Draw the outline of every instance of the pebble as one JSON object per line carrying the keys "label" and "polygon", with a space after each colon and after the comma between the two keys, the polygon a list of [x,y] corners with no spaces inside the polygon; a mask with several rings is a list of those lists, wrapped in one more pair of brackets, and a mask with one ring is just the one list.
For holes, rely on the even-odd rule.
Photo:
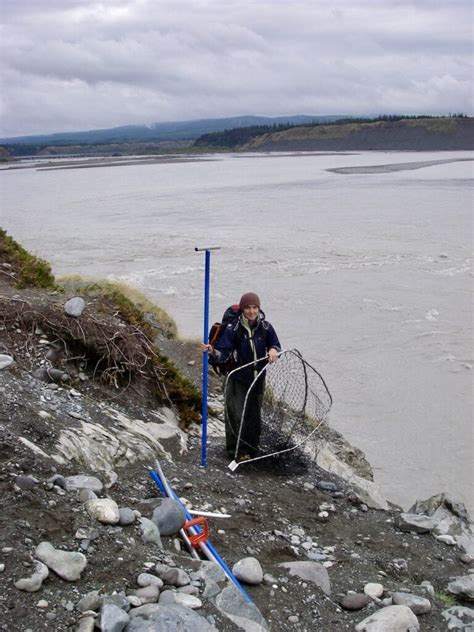
{"label": "pebble", "polygon": [[82,489],[78,491],[78,499],[81,503],[85,503],[90,500],[97,499],[97,495],[91,490],[87,489]]}
{"label": "pebble", "polygon": [[141,573],[137,578],[137,585],[140,587],[146,587],[152,585],[159,587],[157,588],[162,588],[164,584],[163,580],[156,576],[149,573]]}
{"label": "pebble", "polygon": [[117,504],[114,500],[107,498],[97,498],[86,502],[85,507],[90,516],[95,519],[104,524],[111,524],[113,525],[118,523],[120,518],[119,509]]}
{"label": "pebble", "polygon": [[301,528],[297,527],[293,527],[291,531],[291,534],[299,537],[304,537],[305,535],[305,531]]}
{"label": "pebble", "polygon": [[193,595],[188,594],[181,592],[176,592],[169,590],[164,592],[160,595],[159,604],[177,604],[187,608],[193,609],[198,609],[202,607],[202,601],[197,597]]}
{"label": "pebble", "polygon": [[431,609],[431,604],[429,600],[425,598],[414,595],[410,593],[402,592],[395,592],[392,597],[394,605],[402,605],[406,606],[410,608],[414,614],[424,614],[428,613]]}
{"label": "pebble", "polygon": [[48,567],[44,563],[40,562],[36,562],[35,566],[35,570],[33,574],[28,578],[23,578],[18,580],[14,582],[14,585],[17,589],[28,592],[37,592],[41,587],[44,580],[48,577],[49,573]]}
{"label": "pebble", "polygon": [[441,535],[439,535],[435,536],[436,540],[450,546],[454,546],[456,543],[456,541],[453,536],[445,534]]}
{"label": "pebble", "polygon": [[171,498],[164,498],[158,506],[154,509],[152,519],[158,528],[161,535],[165,536],[174,535],[178,533],[186,521],[186,513],[181,503]]}
{"label": "pebble", "polygon": [[41,609],[45,609],[49,607],[49,602],[45,600],[41,600],[37,602],[37,607]]}
{"label": "pebble", "polygon": [[384,588],[382,584],[378,583],[369,583],[364,586],[364,593],[370,597],[373,598],[381,598],[383,594],[384,590]]}
{"label": "pebble", "polygon": [[91,490],[96,493],[100,493],[103,488],[103,484],[97,477],[84,475],[77,475],[65,477],[65,487],[67,491],[86,489]]}
{"label": "pebble", "polygon": [[127,526],[134,523],[136,518],[135,514],[132,509],[127,507],[119,508],[119,522],[120,526]]}
{"label": "pebble", "polygon": [[64,310],[67,315],[77,318],[80,317],[85,307],[85,301],[80,297],[73,297],[66,302],[64,306]]}
{"label": "pebble", "polygon": [[31,476],[20,475],[15,477],[14,481],[17,486],[21,489],[26,490],[33,489],[39,482],[38,480]]}
{"label": "pebble", "polygon": [[100,593],[96,590],[88,593],[82,597],[79,601],[76,606],[79,612],[83,613],[89,611],[95,611],[99,609],[102,605],[103,597],[98,594]]}
{"label": "pebble", "polygon": [[175,590],[180,593],[183,593],[196,596],[199,595],[199,589],[197,586],[189,584],[181,587],[179,587]]}
{"label": "pebble", "polygon": [[317,486],[320,490],[328,492],[335,492],[337,491],[337,487],[335,483],[327,481],[317,481]]}
{"label": "pebble", "polygon": [[277,584],[277,579],[272,575],[268,573],[265,573],[263,576],[263,581],[264,583],[269,585],[273,585]]}
{"label": "pebble", "polygon": [[420,585],[420,589],[424,591],[424,592],[434,598],[435,592],[433,585],[428,581],[422,581]]}
{"label": "pebble", "polygon": [[76,540],[77,539],[83,540],[85,539],[89,540],[93,540],[97,539],[100,535],[98,529],[87,527],[80,527],[76,532],[74,536]]}
{"label": "pebble", "polygon": [[178,587],[184,586],[190,584],[191,580],[188,574],[183,570],[179,568],[172,568],[165,565],[165,569],[156,570],[157,573],[166,585],[170,585]]}
{"label": "pebble", "polygon": [[263,571],[259,561],[253,557],[248,557],[240,560],[233,566],[232,570],[236,578],[245,583],[254,585],[261,584],[263,580]]}
{"label": "pebble", "polygon": [[0,573],[4,572],[5,568],[5,564],[3,563],[1,564],[0,565]]}
{"label": "pebble", "polygon": [[299,617],[296,615],[290,615],[288,618],[288,622],[291,623],[298,623],[299,621]]}
{"label": "pebble", "polygon": [[398,558],[391,561],[394,567],[398,570],[406,571],[408,568],[408,564],[406,560],[402,558]]}
{"label": "pebble", "polygon": [[343,597],[340,602],[341,607],[347,610],[351,610],[356,611],[361,609],[365,607],[369,603],[370,599],[368,595],[360,593],[351,593]]}
{"label": "pebble", "polygon": [[5,354],[0,354],[0,370],[2,370],[7,368],[14,363],[14,359],[10,356]]}

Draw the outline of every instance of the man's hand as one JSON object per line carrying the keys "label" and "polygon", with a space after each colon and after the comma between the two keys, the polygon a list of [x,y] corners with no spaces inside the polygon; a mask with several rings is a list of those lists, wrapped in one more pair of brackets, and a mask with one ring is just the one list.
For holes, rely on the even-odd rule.
{"label": "man's hand", "polygon": [[213,349],[213,347],[209,344],[207,344],[201,343],[200,348],[202,352],[206,352],[211,353]]}
{"label": "man's hand", "polygon": [[274,348],[270,348],[267,355],[269,363],[274,363],[278,358],[278,351]]}

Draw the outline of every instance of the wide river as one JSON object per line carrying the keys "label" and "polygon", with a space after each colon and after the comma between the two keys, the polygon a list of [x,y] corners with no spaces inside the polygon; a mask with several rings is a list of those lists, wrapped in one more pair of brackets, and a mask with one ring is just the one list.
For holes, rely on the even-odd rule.
{"label": "wide river", "polygon": [[[473,155],[468,152],[418,153],[397,152],[366,152],[351,154],[215,155],[203,160],[76,169],[11,169],[0,171],[2,227],[27,248],[51,262],[55,273],[121,279],[139,287],[173,315],[183,336],[202,336],[203,254],[194,252],[194,246],[221,246],[212,259],[211,318],[219,320],[224,309],[248,290],[261,294],[264,311],[277,330],[285,348],[298,348],[325,378],[335,401],[328,422],[364,451],[374,468],[376,479],[387,497],[407,508],[414,500],[447,490],[473,509],[473,433],[472,210]],[[406,169],[346,169],[338,173],[327,169],[403,164]]]}

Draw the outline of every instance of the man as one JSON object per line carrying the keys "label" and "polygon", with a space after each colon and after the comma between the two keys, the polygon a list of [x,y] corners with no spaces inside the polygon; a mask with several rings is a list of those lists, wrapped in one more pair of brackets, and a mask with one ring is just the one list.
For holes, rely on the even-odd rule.
{"label": "man", "polygon": [[[215,345],[202,345],[202,350],[209,352],[216,364],[224,363],[233,355],[239,367],[244,367],[230,374],[226,386],[225,418],[226,428],[226,448],[230,457],[244,460],[255,457],[258,453],[262,422],[261,412],[265,383],[264,372],[248,391],[262,369],[268,362],[272,363],[276,361],[281,347],[275,330],[265,317],[261,309],[260,299],[256,293],[248,292],[240,298],[240,314],[237,320],[227,325]],[[237,445],[246,396],[245,414],[238,447]]]}

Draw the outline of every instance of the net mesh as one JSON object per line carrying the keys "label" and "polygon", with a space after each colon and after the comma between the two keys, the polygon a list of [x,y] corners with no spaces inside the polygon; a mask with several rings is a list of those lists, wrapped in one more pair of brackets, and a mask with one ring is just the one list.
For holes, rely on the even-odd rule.
{"label": "net mesh", "polygon": [[[259,372],[258,377],[249,387],[243,404],[238,426],[233,429],[237,442],[235,456],[250,452],[254,457],[249,462],[272,456],[285,464],[291,459],[295,460],[301,458],[303,444],[307,444],[316,433],[317,429],[326,418],[332,405],[332,398],[324,380],[316,369],[306,362],[299,351],[295,349],[281,352],[277,361],[267,365]],[[258,422],[258,414],[255,405],[257,391],[261,391],[257,402],[261,404],[261,430],[257,456],[254,449],[246,440],[249,426]],[[230,379],[237,374],[243,368],[241,367],[230,373]],[[306,454],[310,453],[311,445],[305,445]],[[228,397],[226,397],[226,415]]]}

